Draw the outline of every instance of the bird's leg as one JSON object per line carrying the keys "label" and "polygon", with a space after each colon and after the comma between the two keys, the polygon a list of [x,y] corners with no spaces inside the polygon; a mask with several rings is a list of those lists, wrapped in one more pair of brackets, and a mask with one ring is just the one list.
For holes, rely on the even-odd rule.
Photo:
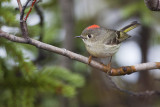
{"label": "bird's leg", "polygon": [[110,71],[111,69],[111,63],[112,57],[111,55],[108,65],[107,63],[107,67]]}
{"label": "bird's leg", "polygon": [[90,54],[88,61],[88,63],[89,65],[92,59],[92,56]]}

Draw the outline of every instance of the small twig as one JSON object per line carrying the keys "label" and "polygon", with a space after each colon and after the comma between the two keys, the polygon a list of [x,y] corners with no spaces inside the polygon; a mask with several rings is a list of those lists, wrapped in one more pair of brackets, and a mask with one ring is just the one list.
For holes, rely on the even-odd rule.
{"label": "small twig", "polygon": [[[29,43],[26,39],[12,35],[2,31],[1,29],[0,32],[0,37],[2,37],[14,42],[29,44],[37,47],[38,48],[39,48],[56,53],[70,58],[71,59],[79,61],[83,63],[88,64],[88,58],[83,56],[70,51],[65,49],[60,48],[44,43],[30,38],[30,42]],[[117,76],[129,74],[139,71],[155,69],[160,69],[160,62],[153,62],[143,63],[131,66],[127,66],[116,68],[112,68],[110,71],[109,68],[96,61],[92,60],[89,65],[95,68],[102,70],[103,72],[107,73],[111,76]]]}
{"label": "small twig", "polygon": [[42,9],[39,7],[37,3],[35,5],[35,9],[40,19],[40,23],[39,24],[41,29],[40,32],[40,36],[39,41],[42,41],[44,33],[44,25],[43,27],[44,23],[44,18]]}
{"label": "small twig", "polygon": [[20,0],[17,0],[17,1],[19,8],[21,14],[22,11],[22,5]]}
{"label": "small twig", "polygon": [[[24,12],[28,4],[31,0],[27,0],[27,1],[24,6],[23,6],[21,11],[20,12],[20,26],[23,37],[29,42],[30,42],[29,34],[28,31],[26,21],[23,20],[24,14]],[[20,8],[20,7],[19,6],[19,8]]]}
{"label": "small twig", "polygon": [[35,5],[35,9],[40,19],[40,26],[43,26],[44,22],[44,18],[42,9],[36,4]]}
{"label": "small twig", "polygon": [[[43,1],[40,0],[37,0],[35,4],[37,4]],[[32,4],[28,5],[27,4],[26,8],[30,7]],[[16,7],[15,10],[19,10],[19,7]]]}
{"label": "small twig", "polygon": [[118,90],[124,93],[128,94],[132,96],[142,97],[143,96],[149,96],[156,95],[160,95],[160,91],[154,91],[156,90],[147,91],[149,90],[142,92],[136,92],[130,91],[123,89],[118,86],[117,85],[111,78],[111,77],[106,75],[107,77],[110,81],[113,87]]}
{"label": "small twig", "polygon": [[25,10],[28,4],[31,0],[27,0],[27,1],[24,6],[23,5],[22,12],[20,14],[20,21],[23,21],[24,13]]}
{"label": "small twig", "polygon": [[25,21],[26,21],[30,13],[31,12],[34,5],[36,1],[37,0],[34,0],[32,3],[32,4],[29,11],[28,12],[24,20]]}

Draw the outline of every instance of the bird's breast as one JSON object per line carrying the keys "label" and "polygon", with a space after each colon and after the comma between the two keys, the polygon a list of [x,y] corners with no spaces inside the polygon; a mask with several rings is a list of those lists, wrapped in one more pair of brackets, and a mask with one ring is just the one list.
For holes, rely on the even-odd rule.
{"label": "bird's breast", "polygon": [[86,44],[85,45],[85,46],[88,52],[93,56],[102,58],[114,55],[118,50],[120,46],[120,44],[116,45],[109,45],[97,43],[88,43]]}

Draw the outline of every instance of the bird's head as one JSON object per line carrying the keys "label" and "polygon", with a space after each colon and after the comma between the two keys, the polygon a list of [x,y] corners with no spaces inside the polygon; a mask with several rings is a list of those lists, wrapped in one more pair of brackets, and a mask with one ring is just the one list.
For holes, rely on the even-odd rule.
{"label": "bird's head", "polygon": [[81,38],[84,42],[88,41],[86,42],[96,42],[100,36],[101,34],[102,36],[104,32],[102,32],[106,30],[105,29],[100,27],[101,26],[96,25],[92,25],[88,27],[83,30],[80,36],[76,36],[76,38]]}

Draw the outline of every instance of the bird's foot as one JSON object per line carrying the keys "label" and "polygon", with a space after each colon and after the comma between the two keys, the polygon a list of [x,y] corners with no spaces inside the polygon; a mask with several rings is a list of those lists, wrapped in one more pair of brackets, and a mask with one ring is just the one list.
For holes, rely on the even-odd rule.
{"label": "bird's foot", "polygon": [[88,65],[91,63],[92,57],[90,54],[88,61]]}
{"label": "bird's foot", "polygon": [[102,63],[101,64],[104,68],[104,72],[108,73],[109,72],[111,71],[112,67],[111,68],[111,63],[110,63],[106,65]]}
{"label": "bird's foot", "polygon": [[106,66],[107,70],[110,71],[111,69],[111,63],[108,63]]}

